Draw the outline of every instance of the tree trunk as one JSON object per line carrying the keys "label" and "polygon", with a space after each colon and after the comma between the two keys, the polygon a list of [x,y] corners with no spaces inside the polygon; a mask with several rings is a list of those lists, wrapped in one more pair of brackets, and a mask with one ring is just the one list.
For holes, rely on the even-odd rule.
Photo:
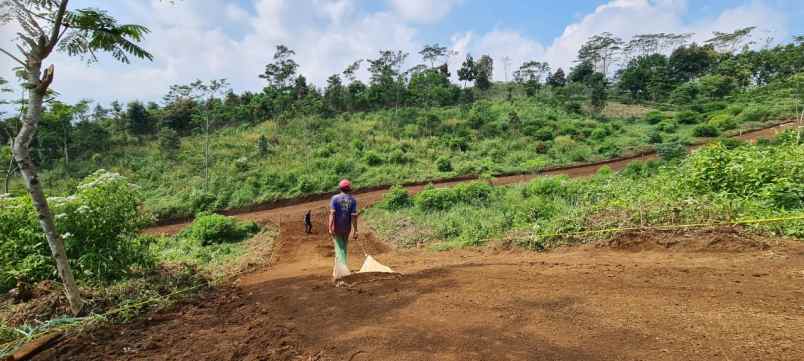
{"label": "tree trunk", "polygon": [[64,285],[67,298],[72,312],[76,315],[80,313],[82,306],[82,300],[68,261],[63,240],[56,230],[54,219],[41,185],[30,152],[30,145],[34,137],[38,124],[42,117],[43,99],[49,85],[52,80],[52,66],[46,73],[43,79],[40,79],[41,67],[41,62],[29,61],[28,66],[29,85],[34,87],[31,91],[29,96],[27,114],[23,119],[22,126],[14,142],[13,149],[13,156],[18,165],[19,169],[38,215],[40,225],[45,234],[51,251],[56,263],[58,273]]}

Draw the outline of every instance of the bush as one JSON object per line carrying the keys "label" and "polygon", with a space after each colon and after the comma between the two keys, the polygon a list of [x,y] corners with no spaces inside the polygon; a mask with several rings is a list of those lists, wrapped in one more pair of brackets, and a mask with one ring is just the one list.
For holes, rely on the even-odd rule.
{"label": "bush", "polygon": [[449,209],[456,205],[463,203],[481,206],[485,204],[494,190],[493,186],[482,182],[473,182],[469,183],[462,183],[452,188],[436,188],[429,186],[419,193],[414,198],[414,202],[422,211],[441,211]]}
{"label": "bush", "polygon": [[364,156],[364,159],[369,166],[377,166],[381,164],[383,160],[382,157],[375,152],[373,151],[367,151]]}
{"label": "bush", "polygon": [[646,123],[653,125],[657,124],[660,122],[665,119],[665,118],[662,112],[656,111],[652,111],[647,113],[646,113],[643,118]]}
{"label": "bush", "polygon": [[785,145],[773,147],[746,145],[730,150],[720,143],[703,148],[686,159],[679,174],[684,174],[682,180],[690,191],[697,193],[711,192],[725,194],[731,197],[757,197],[770,202],[773,206],[788,209],[804,207],[804,147],[793,145]]}
{"label": "bush", "polygon": [[769,116],[769,113],[767,109],[763,109],[758,107],[752,107],[745,109],[737,118],[738,123],[753,122],[762,122],[767,120]]}
{"label": "bush", "polygon": [[668,120],[664,120],[658,124],[657,125],[656,129],[663,132],[672,133],[676,131],[678,127],[678,123],[675,121]]}
{"label": "bush", "polygon": [[446,188],[437,188],[429,186],[414,196],[414,204],[420,209],[426,212],[444,210],[448,209],[455,205],[458,202],[452,189]]}
{"label": "bush", "polygon": [[680,124],[692,125],[690,124],[696,124],[700,122],[700,115],[693,111],[684,111],[674,114],[674,120]]}
{"label": "bush", "polygon": [[657,130],[653,130],[648,133],[648,143],[655,144],[661,143],[663,142],[663,138],[661,133]]}
{"label": "bush", "polygon": [[545,177],[538,177],[530,182],[523,188],[522,195],[525,197],[531,197],[536,196],[558,198],[565,198],[577,195],[581,190],[577,182],[573,182],[566,176],[547,176]]}
{"label": "bush", "polygon": [[[102,282],[123,278],[137,268],[150,266],[152,262],[146,241],[136,237],[140,229],[150,221],[150,217],[139,210],[141,197],[137,187],[129,184],[125,178],[115,173],[99,170],[88,177],[80,183],[75,194],[68,197],[49,197],[49,204],[54,216],[57,229],[64,239],[66,252],[77,279]],[[56,277],[55,266],[45,237],[38,222],[38,218],[29,197],[0,197],[0,290],[11,288],[17,279],[33,282]]]}
{"label": "bush", "polygon": [[384,194],[383,201],[380,203],[381,207],[390,210],[396,210],[409,207],[413,205],[413,202],[408,191],[404,188],[398,185],[394,185]]}
{"label": "bush", "polygon": [[693,135],[697,137],[715,137],[720,134],[720,130],[716,127],[710,124],[703,124],[696,126],[693,130]]}
{"label": "bush", "polygon": [[441,172],[451,172],[453,169],[451,161],[448,157],[439,157],[436,161],[436,165],[438,170]]}
{"label": "bush", "polygon": [[233,218],[217,214],[204,212],[197,215],[189,229],[187,235],[192,238],[202,242],[202,245],[206,245],[240,241],[249,236],[257,232],[259,228],[254,222],[236,222]]}
{"label": "bush", "polygon": [[709,119],[708,124],[715,127],[720,130],[731,130],[736,128],[737,124],[733,116],[726,114],[721,114],[713,116]]}
{"label": "bush", "polygon": [[659,158],[666,161],[670,161],[676,159],[682,158],[687,155],[688,152],[686,146],[678,142],[672,142],[670,143],[656,144],[656,151]]}

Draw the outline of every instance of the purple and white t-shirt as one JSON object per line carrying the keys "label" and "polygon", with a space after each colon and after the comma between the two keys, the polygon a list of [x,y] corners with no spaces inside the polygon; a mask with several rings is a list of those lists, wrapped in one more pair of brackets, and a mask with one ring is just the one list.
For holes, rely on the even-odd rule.
{"label": "purple and white t-shirt", "polygon": [[357,201],[351,194],[341,193],[332,197],[330,207],[334,212],[334,234],[342,236],[348,236],[351,230],[352,220],[353,215],[357,215]]}

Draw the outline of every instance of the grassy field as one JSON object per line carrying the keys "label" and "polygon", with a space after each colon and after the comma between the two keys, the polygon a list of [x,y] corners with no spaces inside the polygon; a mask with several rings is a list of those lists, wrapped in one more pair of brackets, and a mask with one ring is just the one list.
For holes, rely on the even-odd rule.
{"label": "grassy field", "polygon": [[[635,163],[617,174],[604,167],[594,178],[572,179],[564,177],[543,177],[522,185],[495,187],[481,182],[449,189],[428,189],[411,198],[404,190],[398,188],[388,194],[385,201],[367,212],[367,219],[383,236],[403,247],[430,246],[441,249],[446,248],[483,245],[492,240],[505,240],[530,248],[541,250],[552,247],[610,237],[614,233],[576,234],[572,232],[629,227],[646,227],[706,223],[717,223],[780,217],[800,216],[804,214],[804,145],[800,144],[791,130],[773,141],[754,145],[731,141],[710,145],[686,158],[663,162]],[[803,222],[799,219],[784,222],[744,226],[746,231],[786,237],[804,238]]]}
{"label": "grassy field", "polygon": [[[109,153],[74,163],[69,175],[59,166],[45,172],[43,178],[51,192],[66,194],[81,176],[99,168],[108,169],[122,174],[141,187],[146,209],[160,218],[191,215],[200,211],[243,207],[252,204],[331,190],[340,178],[351,178],[357,187],[430,180],[460,175],[492,175],[506,172],[533,171],[543,167],[606,159],[652,148],[657,144],[686,144],[701,136],[716,136],[724,131],[759,126],[793,113],[792,105],[781,102],[754,104],[747,102],[710,102],[690,111],[665,105],[658,110],[645,106],[611,102],[599,116],[567,111],[546,90],[540,97],[479,101],[472,105],[425,109],[412,108],[340,115],[334,118],[312,116],[283,120],[268,120],[258,124],[224,128],[212,134],[209,185],[205,184],[203,151],[204,137],[199,135],[182,138],[181,149],[174,154],[161,153],[156,139],[113,148]],[[260,137],[267,139],[267,146],[260,150]]]}

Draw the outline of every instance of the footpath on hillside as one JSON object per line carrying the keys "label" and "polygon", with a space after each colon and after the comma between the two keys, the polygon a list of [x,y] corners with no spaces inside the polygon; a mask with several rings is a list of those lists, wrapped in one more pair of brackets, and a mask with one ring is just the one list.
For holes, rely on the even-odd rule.
{"label": "footpath on hillside", "polygon": [[[260,222],[273,222],[280,227],[271,265],[241,276],[235,285],[204,294],[187,304],[126,325],[113,325],[70,337],[37,356],[35,360],[483,360],[804,360],[804,249],[803,243],[750,237],[727,228],[674,234],[625,233],[611,242],[538,253],[494,248],[437,252],[422,250],[395,250],[374,236],[364,224],[361,233],[369,253],[404,274],[359,276],[350,279],[346,288],[333,288],[330,279],[333,251],[323,224],[327,213],[325,200],[239,215]],[[314,234],[304,234],[302,215],[308,209],[314,209]],[[363,260],[361,248],[352,244],[349,263],[356,270]],[[358,194],[362,206],[381,199],[382,191]],[[495,178],[496,184],[508,184],[533,178],[529,175]],[[597,166],[573,168],[569,175],[577,176],[595,173]],[[614,170],[625,166],[625,161],[609,163]],[[765,131],[749,136],[762,138],[772,133]]]}

